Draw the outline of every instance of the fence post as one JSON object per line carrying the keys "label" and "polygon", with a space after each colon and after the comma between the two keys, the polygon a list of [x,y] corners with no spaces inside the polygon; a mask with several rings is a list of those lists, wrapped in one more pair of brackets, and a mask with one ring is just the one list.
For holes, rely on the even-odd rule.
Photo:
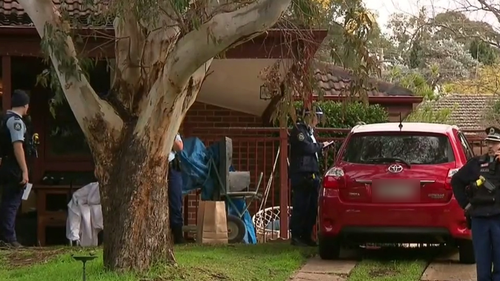
{"label": "fence post", "polygon": [[289,197],[288,164],[287,165],[288,151],[288,138],[287,129],[285,125],[280,128],[280,238],[284,239],[288,239],[289,227],[289,218],[288,213]]}

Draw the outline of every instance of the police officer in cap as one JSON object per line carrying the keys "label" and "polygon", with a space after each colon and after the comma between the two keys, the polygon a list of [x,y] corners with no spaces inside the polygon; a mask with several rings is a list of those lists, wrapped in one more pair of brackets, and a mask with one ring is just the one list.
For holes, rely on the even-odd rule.
{"label": "police officer in cap", "polygon": [[319,158],[323,149],[327,142],[322,143],[318,143],[313,135],[314,129],[318,123],[323,113],[320,107],[315,106],[314,115],[309,110],[305,110],[303,116],[305,117],[297,123],[292,130],[289,138],[290,148],[290,163],[289,174],[291,182],[292,194],[292,204],[293,208],[291,218],[290,225],[292,237],[291,244],[298,246],[317,246],[312,237],[313,228],[316,222],[317,214],[320,179],[319,168]]}
{"label": "police officer in cap", "polygon": [[[488,153],[484,155],[473,157],[452,177],[451,182],[455,198],[461,207],[466,211],[466,215],[470,217],[472,238],[472,242],[474,250],[474,255],[469,258],[466,262],[473,262],[476,258],[477,281],[500,281],[500,191],[497,190],[500,186],[500,129],[495,127],[491,127],[486,129],[487,136],[485,140],[488,147]],[[470,247],[470,241],[464,240],[458,247]]]}
{"label": "police officer in cap", "polygon": [[2,193],[2,197],[0,203],[0,239],[6,246],[15,247],[23,247],[17,241],[15,229],[15,221],[18,210],[20,206],[24,189],[29,181],[26,153],[32,149],[28,145],[29,140],[26,135],[27,129],[23,119],[27,114],[29,106],[29,97],[27,93],[21,90],[15,90],[12,96],[11,101],[12,109],[8,110],[2,121],[0,131],[0,149],[1,155],[0,174]]}

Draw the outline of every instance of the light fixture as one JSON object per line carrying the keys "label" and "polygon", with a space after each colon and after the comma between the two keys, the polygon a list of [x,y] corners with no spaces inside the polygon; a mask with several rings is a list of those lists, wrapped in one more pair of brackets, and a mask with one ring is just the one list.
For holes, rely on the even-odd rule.
{"label": "light fixture", "polygon": [[275,95],[276,97],[277,91],[271,92],[271,91],[267,85],[264,84],[260,86],[260,99],[263,100],[271,100]]}

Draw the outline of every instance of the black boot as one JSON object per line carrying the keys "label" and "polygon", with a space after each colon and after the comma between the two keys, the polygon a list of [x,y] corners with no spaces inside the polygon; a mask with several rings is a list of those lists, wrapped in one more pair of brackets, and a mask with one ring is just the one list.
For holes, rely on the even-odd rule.
{"label": "black boot", "polygon": [[292,236],[291,243],[291,245],[296,246],[302,247],[306,247],[308,246],[304,241],[303,242],[301,238],[296,236],[297,237]]}
{"label": "black boot", "polygon": [[308,246],[315,247],[317,246],[317,244],[312,238],[312,234],[307,234],[302,237],[301,238],[302,242],[308,245]]}
{"label": "black boot", "polygon": [[174,241],[174,244],[181,244],[185,243],[185,241],[183,235],[182,225],[181,227],[175,227],[172,229]]}

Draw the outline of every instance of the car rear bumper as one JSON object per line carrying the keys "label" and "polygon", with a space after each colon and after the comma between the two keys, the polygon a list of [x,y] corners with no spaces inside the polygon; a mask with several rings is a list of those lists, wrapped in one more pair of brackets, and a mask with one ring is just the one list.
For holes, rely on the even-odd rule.
{"label": "car rear bumper", "polygon": [[471,235],[467,227],[463,211],[454,199],[445,204],[407,204],[403,205],[395,204],[363,204],[359,203],[353,204],[341,202],[338,197],[327,197],[321,196],[319,204],[319,222],[321,236],[343,236],[353,240],[357,240],[365,242],[411,242],[418,243],[445,242],[451,238],[458,239],[470,239]]}

